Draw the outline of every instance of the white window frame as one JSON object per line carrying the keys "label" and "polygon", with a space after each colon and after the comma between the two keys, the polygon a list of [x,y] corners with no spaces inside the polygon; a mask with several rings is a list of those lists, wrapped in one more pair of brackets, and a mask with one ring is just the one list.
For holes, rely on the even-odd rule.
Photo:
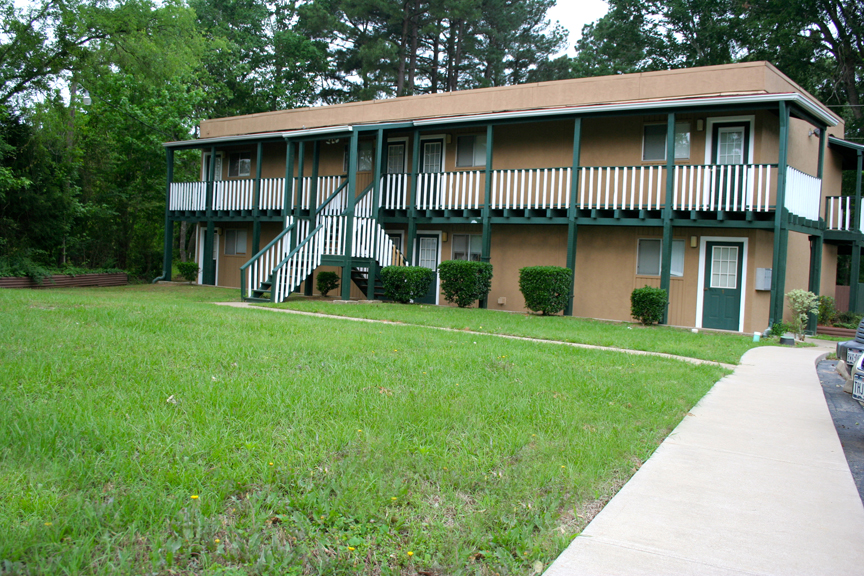
{"label": "white window frame", "polygon": [[[227,229],[227,227],[224,231],[225,240],[223,250],[224,255],[229,256],[241,256],[245,257],[248,253],[248,230],[244,228],[233,228]],[[228,244],[228,232],[235,232],[235,241],[234,252],[230,254],[227,252]],[[242,234],[244,235],[244,252],[238,252],[236,248],[236,234]]]}
{"label": "white window frame", "polygon": [[[241,179],[242,178],[251,178],[252,172],[252,162],[251,162],[253,155],[251,150],[243,150],[239,151],[229,152],[228,157],[228,177]],[[239,155],[243,154],[249,154],[249,168],[247,173],[241,172],[239,164],[238,165],[238,171],[237,175],[231,176],[231,162],[232,156]]]}
{"label": "white window frame", "polygon": [[755,136],[755,115],[748,115],[746,116],[711,117],[706,120],[706,135],[705,156],[704,165],[711,165],[712,152],[714,143],[713,140],[713,126],[717,123],[749,123],[748,157],[745,164],[754,164]]}
{"label": "white window frame", "polygon": [[454,255],[455,247],[455,236],[466,236],[468,239],[467,253],[468,257],[467,261],[474,261],[470,259],[471,253],[471,237],[475,236],[481,238],[481,250],[478,255],[479,257],[477,261],[482,261],[482,234],[460,233],[453,233],[449,236],[451,237],[450,243],[451,249],[451,261],[456,259]]}
{"label": "white window frame", "polygon": [[[666,123],[660,123],[651,122],[647,123],[643,123],[642,132],[642,149],[641,162],[665,162],[667,158],[668,143],[665,142],[666,136],[664,133],[664,153],[662,159],[651,159],[649,160],[645,158],[645,129],[650,126],[666,126]],[[690,159],[692,154],[692,124],[690,120],[685,121],[675,122],[676,134],[678,126],[687,125],[688,127],[687,133],[691,135],[690,140],[690,145],[688,148],[688,153],[686,157],[682,156],[677,156],[677,150],[676,153],[675,161],[685,161]]]}
{"label": "white window frame", "polygon": [[[485,167],[486,163],[486,154],[484,153],[482,157],[482,163],[478,160],[477,153],[477,139],[482,138],[485,142],[487,135],[486,133],[476,133],[472,134],[462,134],[456,136],[456,154],[455,165],[457,169],[464,168]],[[459,142],[461,138],[474,138],[472,146],[472,164],[468,165],[459,165],[459,159],[460,146]]]}
{"label": "white window frame", "polygon": [[743,332],[747,294],[748,290],[747,277],[748,264],[747,260],[749,251],[748,247],[749,237],[720,237],[702,236],[700,240],[697,294],[696,315],[696,328],[702,328],[705,282],[705,268],[707,264],[707,242],[717,242],[742,243],[741,260],[742,272],[740,278],[741,295],[738,332]]}
{"label": "white window frame", "polygon": [[[409,147],[409,137],[395,137],[393,138],[388,138],[386,142],[387,145],[394,144],[403,144],[405,152],[403,160],[402,174],[409,173],[408,167]],[[385,152],[387,151],[387,147],[385,145]],[[386,169],[383,174],[387,174]]]}
{"label": "white window frame", "polygon": [[422,161],[423,145],[424,141],[429,140],[442,140],[441,173],[446,171],[447,138],[447,134],[436,134],[434,135],[424,135],[420,137],[420,148],[419,152],[420,156],[420,165],[419,167],[422,173],[422,169],[423,159]]}
{"label": "white window frame", "polygon": [[[636,277],[657,277],[661,275],[662,271],[662,238],[652,237],[638,238],[637,240]],[[659,269],[657,274],[653,274],[639,273],[639,257],[641,249],[641,243],[643,240],[660,242],[660,246]],[[671,277],[678,278],[683,278],[684,274],[684,260],[686,260],[686,242],[682,239],[673,239],[673,253],[674,251],[674,246],[677,244],[683,247],[682,254],[682,263],[681,274],[676,274],[674,270],[671,273]]]}

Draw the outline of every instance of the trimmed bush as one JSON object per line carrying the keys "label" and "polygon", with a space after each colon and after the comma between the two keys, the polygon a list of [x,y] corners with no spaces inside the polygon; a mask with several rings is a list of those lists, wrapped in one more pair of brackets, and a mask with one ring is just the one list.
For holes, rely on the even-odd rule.
{"label": "trimmed bush", "polygon": [[441,262],[438,270],[441,280],[441,287],[445,298],[449,303],[454,303],[463,308],[471,305],[474,301],[485,299],[491,288],[491,281],[493,274],[492,264],[485,262],[454,260]]}
{"label": "trimmed bush", "polygon": [[547,315],[556,314],[566,308],[572,291],[572,279],[573,271],[568,268],[552,266],[537,266],[520,268],[519,286],[525,300],[525,306],[530,310]]}
{"label": "trimmed bush", "polygon": [[818,304],[819,308],[818,315],[818,323],[822,325],[830,325],[835,321],[837,314],[835,299],[832,297],[823,295],[818,297]]}
{"label": "trimmed bush", "polygon": [[662,320],[668,301],[666,290],[652,287],[646,285],[642,288],[634,289],[631,295],[631,316],[644,325],[651,325],[659,322]]}
{"label": "trimmed bush", "polygon": [[803,340],[807,327],[810,314],[815,314],[819,312],[819,303],[818,298],[814,293],[800,289],[790,291],[786,294],[793,316],[792,325],[794,333],[797,339]]}
{"label": "trimmed bush", "polygon": [[316,280],[316,287],[323,297],[327,297],[329,292],[339,287],[339,277],[336,272],[328,271],[323,271],[318,274]]}
{"label": "trimmed bush", "polygon": [[177,268],[180,273],[187,281],[192,282],[196,281],[199,271],[199,266],[197,262],[191,261],[181,262],[177,263]]}
{"label": "trimmed bush", "polygon": [[396,302],[405,304],[425,296],[435,278],[435,273],[430,269],[418,266],[389,266],[381,269],[380,273],[386,297]]}

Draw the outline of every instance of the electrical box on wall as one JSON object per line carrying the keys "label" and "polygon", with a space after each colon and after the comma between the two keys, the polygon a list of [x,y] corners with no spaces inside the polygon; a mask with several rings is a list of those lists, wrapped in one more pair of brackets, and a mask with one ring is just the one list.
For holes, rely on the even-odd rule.
{"label": "electrical box on wall", "polygon": [[771,291],[772,273],[772,268],[757,268],[756,271],[755,290],[760,291]]}

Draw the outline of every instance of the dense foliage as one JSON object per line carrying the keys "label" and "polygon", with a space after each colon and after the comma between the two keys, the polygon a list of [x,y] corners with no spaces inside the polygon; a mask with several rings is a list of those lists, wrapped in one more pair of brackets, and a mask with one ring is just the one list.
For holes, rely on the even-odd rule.
{"label": "dense foliage", "polygon": [[646,285],[642,288],[634,289],[631,294],[631,316],[644,325],[651,325],[661,322],[665,313],[668,302],[667,292],[660,288],[651,287]]}
{"label": "dense foliage", "polygon": [[519,286],[525,300],[525,306],[530,310],[547,315],[556,314],[565,309],[571,297],[573,281],[573,271],[568,268],[552,266],[535,266],[520,269]]}
{"label": "dense foliage", "polygon": [[198,276],[199,270],[199,266],[196,262],[192,261],[188,261],[186,262],[179,262],[177,265],[178,270],[182,277],[188,281],[192,282],[196,281]]}
{"label": "dense foliage", "polygon": [[423,297],[427,294],[436,274],[430,269],[419,266],[389,266],[381,269],[380,274],[386,298],[404,304]]}
{"label": "dense foliage", "polygon": [[328,271],[323,271],[318,273],[316,280],[316,287],[323,297],[327,297],[328,293],[338,288],[340,281],[338,274],[336,272]]}
{"label": "dense foliage", "polygon": [[441,282],[441,288],[446,301],[456,304],[460,307],[468,307],[476,301],[486,299],[491,289],[491,281],[493,274],[493,266],[487,262],[483,262],[456,260],[441,262],[438,269]]}

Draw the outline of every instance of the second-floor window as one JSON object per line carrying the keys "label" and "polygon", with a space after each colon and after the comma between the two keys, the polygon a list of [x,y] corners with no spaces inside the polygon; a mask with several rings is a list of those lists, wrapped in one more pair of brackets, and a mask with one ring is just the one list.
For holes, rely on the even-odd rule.
{"label": "second-floor window", "polygon": [[228,177],[250,177],[251,173],[251,152],[234,152],[229,155],[229,166]]}
{"label": "second-floor window", "polygon": [[481,257],[481,253],[482,239],[481,235],[454,234],[452,237],[452,259],[457,260],[480,261]]}
{"label": "second-floor window", "polygon": [[[666,161],[666,136],[667,128],[666,124],[647,124],[644,126],[643,143],[643,150],[642,161]],[[690,122],[681,122],[675,124],[675,159],[690,159]]]}
{"label": "second-floor window", "polygon": [[[373,170],[373,158],[374,142],[370,141],[362,141],[358,143],[357,172],[368,172]],[[350,146],[345,146],[343,162],[343,171],[347,174],[349,167],[349,160]]]}
{"label": "second-floor window", "polygon": [[457,139],[457,152],[456,167],[481,167],[486,165],[486,134],[480,135],[459,136]]}

